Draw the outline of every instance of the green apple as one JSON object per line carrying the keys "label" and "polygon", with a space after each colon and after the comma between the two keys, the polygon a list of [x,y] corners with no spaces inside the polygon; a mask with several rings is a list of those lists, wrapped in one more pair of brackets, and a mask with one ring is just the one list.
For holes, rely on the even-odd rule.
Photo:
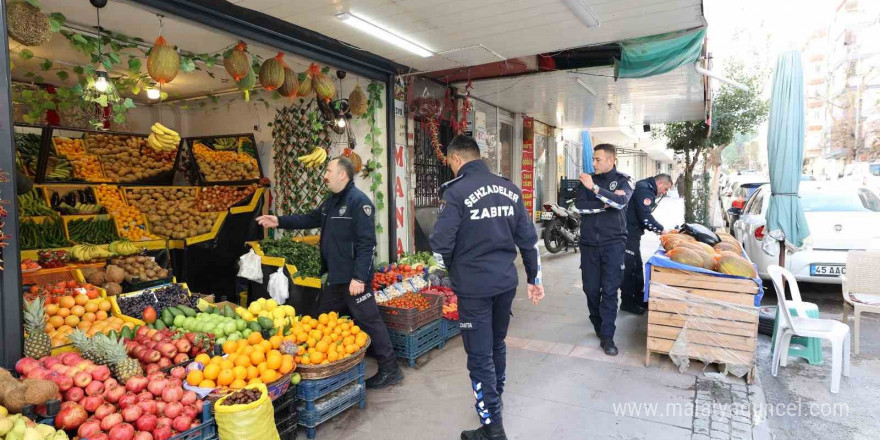
{"label": "green apple", "polygon": [[237,341],[241,339],[241,334],[237,332],[230,334],[227,338],[228,341]]}
{"label": "green apple", "polygon": [[294,373],[291,377],[291,383],[294,385],[298,385],[301,381],[302,378],[301,377],[300,373]]}
{"label": "green apple", "polygon": [[241,330],[241,333],[242,337],[247,338],[252,331],[250,329],[246,328],[243,330]]}
{"label": "green apple", "polygon": [[236,327],[238,331],[242,331],[246,329],[247,327],[247,322],[242,319],[238,319],[236,320],[235,321]]}
{"label": "green apple", "polygon": [[173,318],[173,326],[178,327],[184,326],[183,325],[186,320],[186,316],[181,314]]}

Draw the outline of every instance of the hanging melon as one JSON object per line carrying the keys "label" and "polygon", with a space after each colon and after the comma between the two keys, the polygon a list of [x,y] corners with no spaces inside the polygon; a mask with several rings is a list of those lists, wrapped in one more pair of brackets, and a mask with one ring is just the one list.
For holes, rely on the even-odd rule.
{"label": "hanging melon", "polygon": [[27,46],[39,46],[49,41],[52,36],[51,26],[48,18],[41,12],[39,8],[23,1],[10,3],[6,6],[8,32],[9,36],[14,40]]}
{"label": "hanging melon", "polygon": [[322,73],[320,67],[313,62],[308,69],[312,79],[312,86],[318,98],[329,101],[332,100],[336,93],[334,84],[332,80]]}
{"label": "hanging melon", "polygon": [[297,95],[304,98],[310,96],[314,91],[312,84],[312,78],[308,70],[298,75],[299,85]]}
{"label": "hanging melon", "polygon": [[249,68],[247,74],[240,80],[236,83],[239,90],[243,92],[244,98],[247,103],[249,100],[249,94],[252,89],[256,86],[256,75],[253,69]]}
{"label": "hanging melon", "polygon": [[180,66],[180,56],[172,46],[168,45],[164,37],[160,36],[156,41],[154,46],[151,49],[147,61],[147,69],[150,77],[161,84],[169,83],[177,76]]}
{"label": "hanging melon", "polygon": [[279,52],[277,56],[266,60],[261,66],[259,74],[259,79],[262,86],[268,91],[276,90],[283,85],[285,78],[285,66],[283,62],[283,53]]}
{"label": "hanging melon", "polygon": [[352,163],[354,167],[354,173],[356,174],[360,172],[363,164],[360,156],[350,148],[346,148],[343,153],[343,156],[348,158]]}
{"label": "hanging melon", "polygon": [[297,79],[297,74],[292,69],[285,67],[284,70],[284,81],[281,87],[278,88],[278,93],[282,96],[290,98],[294,98],[296,95],[299,88],[299,83]]}
{"label": "hanging melon", "polygon": [[224,66],[232,78],[237,82],[247,76],[251,70],[252,70],[246,53],[244,52],[247,46],[244,42],[241,42],[224,56]]}
{"label": "hanging melon", "polygon": [[368,108],[367,100],[366,96],[360,86],[361,85],[357,85],[354,90],[350,94],[348,100],[350,111],[353,116],[358,117],[362,116],[367,112]]}

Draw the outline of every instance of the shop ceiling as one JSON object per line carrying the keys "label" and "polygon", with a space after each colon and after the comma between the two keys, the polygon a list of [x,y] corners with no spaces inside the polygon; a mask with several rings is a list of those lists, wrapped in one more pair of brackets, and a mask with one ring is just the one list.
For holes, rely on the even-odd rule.
{"label": "shop ceiling", "polygon": [[[575,16],[562,0],[244,0],[228,0],[239,6],[264,13],[339,40],[421,71],[429,71],[484,64],[511,58],[539,54],[703,26],[702,0],[586,0],[598,18],[600,27],[588,27]],[[436,55],[424,58],[377,39],[345,24],[336,18],[337,13],[354,12],[433,51]]]}

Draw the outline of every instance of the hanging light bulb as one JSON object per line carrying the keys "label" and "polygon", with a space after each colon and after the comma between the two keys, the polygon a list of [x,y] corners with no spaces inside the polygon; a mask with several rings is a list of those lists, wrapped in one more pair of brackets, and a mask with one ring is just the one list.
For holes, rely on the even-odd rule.
{"label": "hanging light bulb", "polygon": [[346,125],[346,121],[344,116],[340,116],[336,121],[336,125],[341,128],[344,128]]}
{"label": "hanging light bulb", "polygon": [[157,100],[160,98],[161,94],[159,89],[151,87],[152,88],[147,88],[146,92],[148,99],[153,100]]}
{"label": "hanging light bulb", "polygon": [[96,77],[95,81],[94,86],[97,91],[102,93],[107,91],[110,85],[108,75],[106,71],[102,68],[99,68],[96,72]]}

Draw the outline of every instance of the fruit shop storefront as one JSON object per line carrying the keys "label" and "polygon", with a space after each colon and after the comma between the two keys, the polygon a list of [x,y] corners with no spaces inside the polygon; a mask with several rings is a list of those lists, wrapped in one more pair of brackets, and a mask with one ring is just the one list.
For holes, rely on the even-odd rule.
{"label": "fruit shop storefront", "polygon": [[[266,235],[253,219],[264,213],[282,214],[310,212],[325,195],[322,173],[328,157],[348,156],[357,168],[355,184],[371,197],[377,209],[377,261],[392,261],[397,252],[392,191],[394,142],[393,76],[402,66],[270,16],[229,4],[202,0],[117,2],[43,0],[6,3],[3,20],[9,43],[0,63],[4,101],[0,138],[14,147],[0,151],[4,180],[0,185],[3,207],[2,337],[5,341],[2,364],[10,368],[22,357],[23,349],[62,351],[78,349],[71,339],[106,334],[135,340],[134,327],[147,319],[165,323],[164,309],[172,304],[180,328],[211,329],[225,336],[269,330],[230,311],[251,299],[240,296],[244,286],[237,279],[240,256],[248,251],[247,241],[277,247],[281,259],[292,237],[302,241],[304,259],[298,266],[283,264],[284,275],[292,280],[320,276],[314,257],[315,230]],[[278,303],[274,318],[293,317],[294,308]],[[39,308],[25,306],[41,298],[46,320],[39,330]],[[213,301],[221,313],[195,321]],[[207,342],[193,339],[192,347]]]}

